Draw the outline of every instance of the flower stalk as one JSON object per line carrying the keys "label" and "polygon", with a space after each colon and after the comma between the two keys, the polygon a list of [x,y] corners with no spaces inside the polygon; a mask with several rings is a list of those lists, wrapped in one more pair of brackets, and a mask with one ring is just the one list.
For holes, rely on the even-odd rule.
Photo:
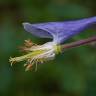
{"label": "flower stalk", "polygon": [[96,42],[96,36],[92,36],[94,37],[90,37],[86,39],[84,39],[70,43],[62,45],[61,46],[62,51],[66,50],[67,48],[67,50],[72,48],[81,47],[79,46],[90,45],[88,44]]}

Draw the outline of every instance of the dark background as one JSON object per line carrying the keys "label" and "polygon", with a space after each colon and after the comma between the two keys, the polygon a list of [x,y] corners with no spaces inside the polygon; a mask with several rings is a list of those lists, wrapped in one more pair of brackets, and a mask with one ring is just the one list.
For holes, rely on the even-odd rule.
{"label": "dark background", "polygon": [[[41,39],[33,36],[29,33],[25,32],[24,28],[23,30],[22,22],[39,23],[41,22],[56,21],[72,20],[79,19],[94,16],[96,15],[96,0],[0,0],[0,96],[96,96],[96,47],[90,45],[77,48],[66,51],[62,54],[58,55],[55,60],[47,62],[47,63],[40,65],[38,65],[38,69],[37,72],[32,71],[26,72],[23,70],[25,69],[23,66],[24,62],[18,63],[12,67],[10,65],[9,60],[10,56],[17,56],[22,54],[18,51],[18,47],[22,45],[25,39],[29,39],[29,38],[34,42],[39,44],[43,44],[45,42],[49,40],[45,39]],[[88,29],[81,34],[72,38],[72,39],[68,40],[67,42],[75,41],[80,39],[89,37],[93,35],[96,35],[96,30]]]}

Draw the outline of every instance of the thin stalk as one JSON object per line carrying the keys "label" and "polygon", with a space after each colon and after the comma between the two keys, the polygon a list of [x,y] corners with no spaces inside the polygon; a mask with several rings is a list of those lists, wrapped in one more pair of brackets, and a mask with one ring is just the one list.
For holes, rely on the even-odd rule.
{"label": "thin stalk", "polygon": [[92,36],[94,37],[90,37],[86,39],[84,39],[70,43],[62,45],[61,44],[62,52],[64,50],[73,48],[81,46],[87,45],[91,43],[96,42],[96,36]]}

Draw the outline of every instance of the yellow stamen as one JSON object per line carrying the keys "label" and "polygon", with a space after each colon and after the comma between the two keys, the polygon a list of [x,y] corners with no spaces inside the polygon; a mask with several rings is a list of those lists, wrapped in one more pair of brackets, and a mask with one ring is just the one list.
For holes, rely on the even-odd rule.
{"label": "yellow stamen", "polygon": [[25,55],[18,57],[11,58],[8,60],[12,63],[11,64],[12,67],[13,63],[22,61],[26,61],[26,64],[23,65],[26,67],[25,71],[27,71],[31,69],[34,64],[36,64],[35,71],[37,70],[37,64],[39,63],[43,63],[49,60],[52,60],[52,57],[54,60],[55,54],[61,53],[61,46],[59,45],[54,45],[53,42],[49,42],[45,44],[41,45],[37,45],[33,43],[29,40],[25,40],[25,46],[23,48],[24,51],[28,51],[27,52]]}
{"label": "yellow stamen", "polygon": [[18,62],[22,61],[32,58],[38,55],[39,54],[41,54],[45,52],[44,50],[36,50],[38,51],[31,52],[25,55],[18,57],[11,58],[10,57],[9,62],[11,62],[11,66],[14,62]]}

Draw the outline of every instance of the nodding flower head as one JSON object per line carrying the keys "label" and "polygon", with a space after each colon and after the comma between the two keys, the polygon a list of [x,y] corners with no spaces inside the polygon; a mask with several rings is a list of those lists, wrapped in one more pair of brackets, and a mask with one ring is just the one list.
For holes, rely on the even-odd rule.
{"label": "nodding flower head", "polygon": [[25,55],[18,57],[10,58],[11,65],[15,62],[26,61],[26,64],[23,66],[26,66],[26,71],[31,69],[34,64],[36,64],[36,67],[38,63],[42,63],[49,60],[53,60],[56,54],[60,53],[62,49],[60,44],[61,44],[66,40],[74,36],[75,35],[76,35],[86,29],[90,27],[92,27],[92,25],[96,24],[96,17],[90,17],[92,18],[88,18],[79,20],[71,21],[59,22],[55,22],[41,23],[37,24],[23,23],[24,29],[29,32],[36,36],[43,38],[50,38],[53,40],[50,42],[48,42],[42,45],[38,45],[33,43],[29,40],[25,40],[25,45],[22,49],[27,52]]}

